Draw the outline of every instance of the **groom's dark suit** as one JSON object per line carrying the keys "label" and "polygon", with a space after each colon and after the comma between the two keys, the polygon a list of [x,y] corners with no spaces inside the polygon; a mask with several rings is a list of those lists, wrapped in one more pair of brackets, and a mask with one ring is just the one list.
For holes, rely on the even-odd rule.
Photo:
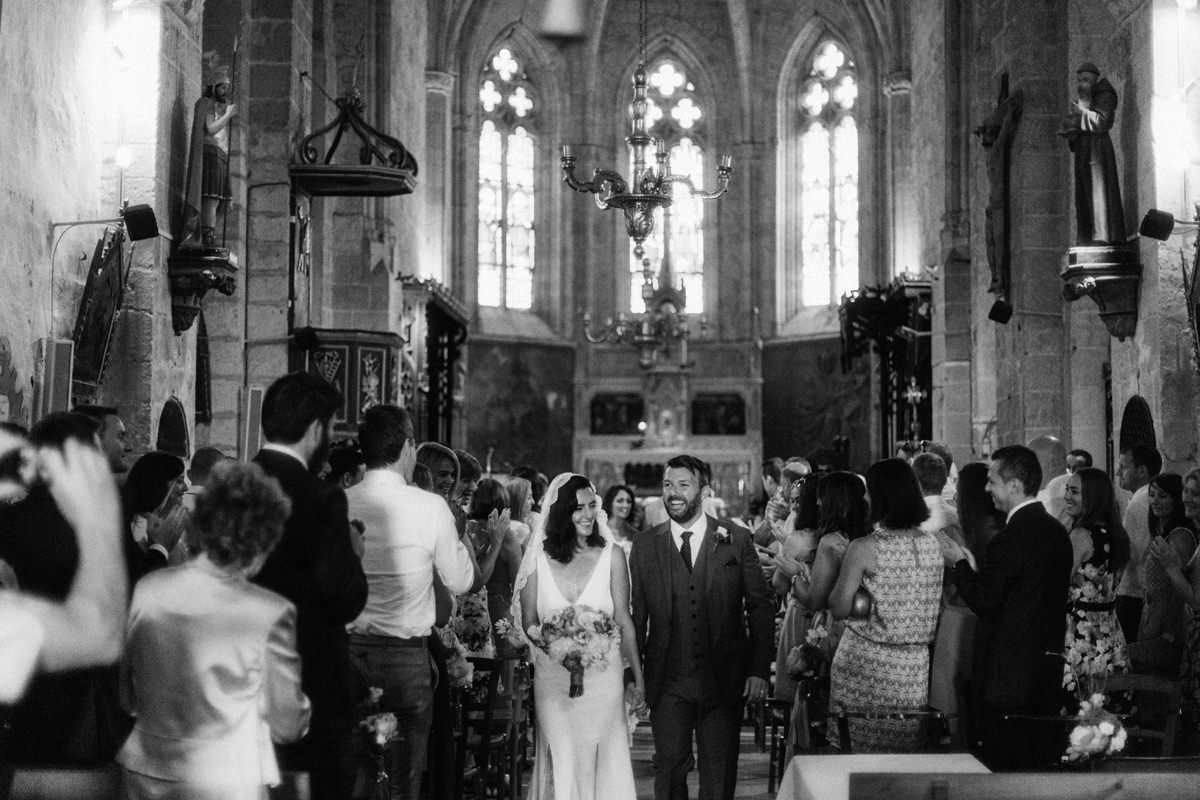
{"label": "groom's dark suit", "polygon": [[748,530],[705,516],[705,534],[694,556],[694,567],[689,573],[673,540],[670,523],[660,525],[635,538],[631,555],[633,617],[644,662],[647,701],[651,708],[655,745],[655,800],[683,800],[687,797],[686,776],[690,763],[694,731],[698,750],[701,800],[732,798],[735,780],[743,689],[748,675],[767,679],[771,659],[774,610]]}
{"label": "groom's dark suit", "polygon": [[1062,749],[1062,726],[1035,722],[1003,722],[1004,714],[1053,715],[1060,706],[1067,595],[1073,556],[1069,538],[1064,526],[1046,512],[1041,503],[1035,502],[1017,509],[1002,531],[990,541],[980,571],[976,574],[963,559],[955,565],[953,577],[960,594],[980,618],[976,644],[983,670],[981,733],[984,739],[984,757],[992,769],[1040,768],[1054,762]]}

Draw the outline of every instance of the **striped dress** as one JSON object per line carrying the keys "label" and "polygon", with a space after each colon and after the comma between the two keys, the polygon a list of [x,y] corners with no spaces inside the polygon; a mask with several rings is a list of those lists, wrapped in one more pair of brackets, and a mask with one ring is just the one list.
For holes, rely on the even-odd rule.
{"label": "striped dress", "polygon": [[[928,701],[930,646],[934,638],[942,594],[943,562],[940,545],[935,536],[917,529],[897,530],[876,529],[872,534],[876,556],[876,571],[863,577],[863,585],[874,598],[868,620],[848,620],[831,666],[830,711],[835,718],[838,711],[861,712],[924,709]],[[851,745],[854,752],[913,752],[919,745],[920,719],[849,719]],[[830,719],[830,733],[837,731],[836,718]]]}

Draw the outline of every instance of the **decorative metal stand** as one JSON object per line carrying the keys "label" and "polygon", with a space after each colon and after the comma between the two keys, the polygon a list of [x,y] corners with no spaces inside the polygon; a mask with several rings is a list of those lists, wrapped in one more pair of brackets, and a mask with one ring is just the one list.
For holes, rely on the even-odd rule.
{"label": "decorative metal stand", "polygon": [[[415,189],[418,167],[416,159],[399,140],[377,130],[362,118],[365,105],[357,88],[353,88],[345,95],[333,101],[338,109],[338,115],[333,120],[304,138],[297,150],[297,160],[289,166],[289,173],[294,189],[310,196],[391,196],[409,194]],[[334,163],[334,157],[347,131],[353,132],[360,142],[356,163]],[[318,139],[333,131],[331,144],[322,156],[317,144]]]}

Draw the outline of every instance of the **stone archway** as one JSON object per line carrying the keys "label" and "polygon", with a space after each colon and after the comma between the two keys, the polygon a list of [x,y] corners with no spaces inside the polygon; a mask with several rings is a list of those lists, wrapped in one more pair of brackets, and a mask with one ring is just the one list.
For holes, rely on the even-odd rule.
{"label": "stone archway", "polygon": [[1151,410],[1146,400],[1139,395],[1135,395],[1128,400],[1122,415],[1119,437],[1119,446],[1118,453],[1123,452],[1136,445],[1147,445],[1153,448],[1158,449]]}
{"label": "stone archway", "polygon": [[189,435],[185,411],[181,402],[177,398],[173,397],[166,401],[159,418],[158,431],[155,447],[156,450],[172,454],[187,462],[190,456],[190,448]]}

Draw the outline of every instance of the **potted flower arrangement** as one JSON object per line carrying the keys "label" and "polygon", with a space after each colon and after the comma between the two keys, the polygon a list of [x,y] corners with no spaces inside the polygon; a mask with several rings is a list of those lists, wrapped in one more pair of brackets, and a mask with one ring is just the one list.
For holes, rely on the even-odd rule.
{"label": "potted flower arrangement", "polygon": [[1094,758],[1102,758],[1123,750],[1126,743],[1127,733],[1119,717],[1104,708],[1106,699],[1103,694],[1097,693],[1081,702],[1078,718],[1078,722],[1070,734],[1068,746],[1062,757],[1063,762],[1069,764],[1078,764]]}

